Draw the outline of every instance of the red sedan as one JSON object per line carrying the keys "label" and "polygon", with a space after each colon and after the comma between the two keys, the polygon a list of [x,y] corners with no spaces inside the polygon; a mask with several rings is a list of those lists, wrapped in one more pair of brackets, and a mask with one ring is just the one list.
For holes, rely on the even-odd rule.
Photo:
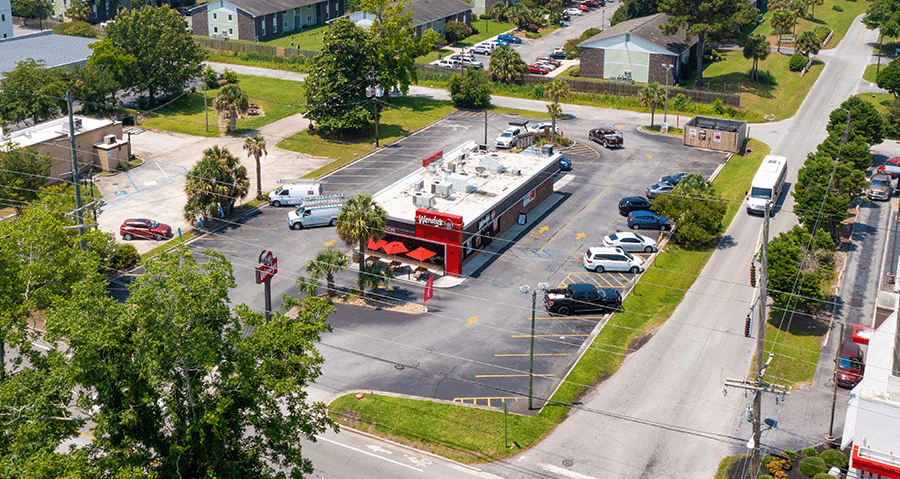
{"label": "red sedan", "polygon": [[538,74],[545,75],[549,73],[549,69],[541,65],[532,63],[528,65],[529,72],[533,74]]}
{"label": "red sedan", "polygon": [[579,4],[574,7],[584,12],[590,11],[588,6],[583,4]]}
{"label": "red sedan", "polygon": [[167,239],[172,236],[172,231],[169,225],[159,223],[149,219],[134,218],[125,220],[120,227],[120,234],[124,240],[129,241],[134,238],[141,238],[158,240]]}

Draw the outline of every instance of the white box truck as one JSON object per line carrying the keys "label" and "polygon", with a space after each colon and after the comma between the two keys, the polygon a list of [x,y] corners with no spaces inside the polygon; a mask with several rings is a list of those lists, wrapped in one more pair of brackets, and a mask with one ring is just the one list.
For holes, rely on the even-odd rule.
{"label": "white box truck", "polygon": [[302,201],[310,197],[323,195],[322,185],[317,182],[300,182],[283,185],[269,194],[269,200],[270,205],[277,207],[284,205],[297,205]]}
{"label": "white box truck", "polygon": [[787,171],[787,159],[782,156],[767,155],[764,159],[759,169],[752,180],[751,187],[746,204],[747,212],[751,214],[763,214],[767,203],[771,210],[777,202],[781,194],[786,179]]}

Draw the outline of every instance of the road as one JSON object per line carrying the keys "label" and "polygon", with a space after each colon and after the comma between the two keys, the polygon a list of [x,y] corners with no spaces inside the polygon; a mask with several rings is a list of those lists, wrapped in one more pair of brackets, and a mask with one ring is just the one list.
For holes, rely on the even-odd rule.
{"label": "road", "polygon": [[[747,284],[749,260],[759,242],[762,219],[739,213],[726,232],[725,238],[669,320],[647,344],[626,358],[619,372],[595,389],[548,438],[521,456],[485,468],[503,477],[563,477],[551,468],[564,466],[569,477],[712,477],[723,456],[744,453],[752,430],[743,413],[751,401],[736,390],[723,395],[724,379],[746,377],[755,348],[755,340],[743,337],[743,324],[754,293]],[[836,49],[822,54],[827,66],[792,121],[773,126],[755,126],[756,136],[767,139],[774,154],[786,155],[791,162],[789,181],[793,183],[807,152],[812,152],[824,138],[828,114],[856,91],[878,33],[865,29],[857,19]],[[763,414],[779,420],[779,429],[793,435],[794,442],[819,443],[827,430],[809,429],[791,420],[793,411],[814,410],[825,416],[831,403],[830,389],[818,387],[801,402],[789,397],[786,405],[772,409],[773,399],[764,401]],[[791,211],[793,202],[789,196],[771,224],[772,236],[791,227],[798,221]],[[839,404],[835,428],[841,430],[845,404]]]}

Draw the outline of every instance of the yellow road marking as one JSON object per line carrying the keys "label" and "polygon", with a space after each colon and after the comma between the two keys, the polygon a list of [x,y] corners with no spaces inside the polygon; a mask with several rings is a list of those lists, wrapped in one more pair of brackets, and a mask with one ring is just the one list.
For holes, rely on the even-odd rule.
{"label": "yellow road marking", "polygon": [[92,435],[80,431],[76,431],[80,434],[92,440],[96,441],[96,437]]}
{"label": "yellow road marking", "polygon": [[576,239],[580,239],[586,236],[586,234],[584,233],[577,233],[576,235]]}
{"label": "yellow road marking", "polygon": [[[502,378],[523,377],[528,377],[530,374],[519,374],[517,375],[475,375],[476,378]],[[554,374],[533,374],[533,376],[544,377],[550,377]]]}
{"label": "yellow road marking", "polygon": [[645,156],[649,159],[651,159],[654,157],[650,154],[648,154]]}
{"label": "yellow road marking", "polygon": [[254,229],[261,230],[278,231],[278,228],[266,227],[254,227]]}
{"label": "yellow road marking", "polygon": [[477,317],[473,317],[468,319],[465,325],[467,327],[476,322],[477,322]]}
{"label": "yellow road marking", "polygon": [[334,240],[332,240],[328,242],[324,243],[324,246],[328,247],[332,246],[335,242],[336,240],[332,239]]}
{"label": "yellow road marking", "polygon": [[[528,353],[510,353],[506,354],[494,354],[495,357],[527,357],[531,355]],[[535,353],[534,356],[568,356],[568,353]]]}
{"label": "yellow road marking", "polygon": [[217,240],[226,241],[230,240],[239,241],[258,241],[258,238],[237,238],[221,237],[205,236],[200,238],[200,240]]}
{"label": "yellow road marking", "polygon": [[[555,334],[551,335],[536,335],[533,337],[586,337],[590,334],[563,334],[565,335]],[[512,335],[511,338],[530,338],[530,335]]]}

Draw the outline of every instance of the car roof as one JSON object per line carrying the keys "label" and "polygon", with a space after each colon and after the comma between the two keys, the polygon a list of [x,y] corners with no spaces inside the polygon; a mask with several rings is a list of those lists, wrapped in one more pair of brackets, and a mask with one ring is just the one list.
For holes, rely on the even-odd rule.
{"label": "car roof", "polygon": [[642,197],[638,196],[633,196],[629,197],[626,197],[619,201],[625,202],[623,201],[632,202],[649,202],[649,201]]}
{"label": "car roof", "polygon": [[638,211],[633,211],[630,216],[648,216],[657,217],[658,215],[652,212],[644,210],[636,210]]}
{"label": "car roof", "polygon": [[586,283],[573,283],[568,286],[568,288],[573,291],[594,291],[598,288],[590,284]]}
{"label": "car roof", "polygon": [[859,345],[853,342],[847,342],[843,343],[841,347],[841,356],[845,356],[857,358],[861,358],[862,354],[861,349]]}
{"label": "car roof", "polygon": [[877,180],[875,179],[884,180],[889,180],[890,178],[887,174],[877,173],[871,177],[871,180]]}
{"label": "car roof", "polygon": [[623,238],[630,237],[634,237],[640,239],[644,238],[643,237],[634,233],[630,232],[618,231],[620,232],[613,233],[607,236],[611,237],[615,236],[620,239]]}
{"label": "car roof", "polygon": [[589,250],[592,254],[603,253],[621,253],[621,247],[615,247],[597,246],[595,247],[590,247]]}

